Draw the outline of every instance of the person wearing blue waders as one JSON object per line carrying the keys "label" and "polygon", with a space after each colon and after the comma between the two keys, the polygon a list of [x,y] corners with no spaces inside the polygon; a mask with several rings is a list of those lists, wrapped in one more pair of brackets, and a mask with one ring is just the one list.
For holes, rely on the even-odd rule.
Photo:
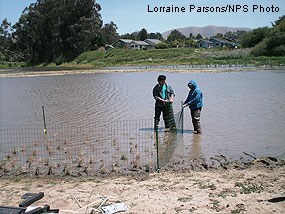
{"label": "person wearing blue waders", "polygon": [[176,131],[175,121],[174,120],[172,104],[174,101],[174,97],[175,95],[173,90],[171,86],[166,83],[166,76],[164,75],[159,75],[157,79],[158,82],[153,89],[153,96],[156,102],[155,103],[155,107],[154,128],[155,132],[157,128],[160,120],[161,112],[162,112],[165,125],[165,131]]}
{"label": "person wearing blue waders", "polygon": [[202,134],[201,123],[200,124],[201,111],[204,104],[203,99],[203,94],[202,92],[195,81],[194,80],[190,80],[188,83],[188,86],[190,90],[186,100],[185,101],[183,105],[183,107],[189,106],[190,111],[193,125],[194,129],[194,134]]}

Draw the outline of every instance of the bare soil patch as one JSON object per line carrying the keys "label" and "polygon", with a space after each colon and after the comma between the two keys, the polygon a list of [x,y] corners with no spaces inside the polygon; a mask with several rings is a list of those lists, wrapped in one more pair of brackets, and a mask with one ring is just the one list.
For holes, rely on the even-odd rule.
{"label": "bare soil patch", "polygon": [[21,201],[21,196],[28,192],[36,193],[41,192],[45,192],[45,197],[32,205],[42,206],[47,203],[53,208],[59,208],[61,213],[101,213],[98,209],[100,205],[105,206],[120,202],[124,203],[128,209],[125,213],[227,213],[285,213],[285,203],[284,199],[285,189],[285,170],[284,166],[280,166],[272,168],[255,166],[245,169],[212,169],[204,171],[196,171],[190,170],[182,172],[162,170],[160,173],[140,174],[136,174],[124,176],[100,177],[59,177],[29,178],[25,177],[3,178],[0,179],[0,205],[4,206],[17,206]]}

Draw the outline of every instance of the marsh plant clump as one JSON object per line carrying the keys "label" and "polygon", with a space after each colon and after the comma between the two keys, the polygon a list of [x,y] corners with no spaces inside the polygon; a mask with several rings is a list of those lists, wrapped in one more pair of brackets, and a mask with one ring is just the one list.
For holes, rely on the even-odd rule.
{"label": "marsh plant clump", "polygon": [[[118,136],[112,132],[112,136],[104,138],[100,136],[93,137],[94,133],[88,133],[82,132],[76,133],[75,140],[72,138],[65,138],[61,131],[61,127],[55,127],[56,131],[54,134],[52,129],[49,129],[43,141],[38,140],[38,136],[28,136],[34,140],[29,143],[18,145],[9,145],[9,148],[5,148],[7,151],[5,156],[0,159],[0,173],[8,175],[18,174],[22,174],[33,176],[42,176],[49,175],[53,176],[72,175],[76,176],[83,174],[88,175],[97,173],[106,175],[110,173],[123,173],[132,169],[150,171],[154,169],[152,165],[156,161],[149,161],[143,157],[153,156],[154,146],[151,139],[149,139],[151,135],[147,132],[143,133],[139,138],[132,133],[125,132]],[[141,144],[140,141],[142,138],[144,142],[151,142],[148,144]],[[26,133],[29,133],[28,128],[24,127]],[[77,140],[82,138],[82,142]],[[24,129],[21,125],[20,130]],[[90,132],[94,129],[88,129]],[[66,128],[65,125],[62,129]]]}

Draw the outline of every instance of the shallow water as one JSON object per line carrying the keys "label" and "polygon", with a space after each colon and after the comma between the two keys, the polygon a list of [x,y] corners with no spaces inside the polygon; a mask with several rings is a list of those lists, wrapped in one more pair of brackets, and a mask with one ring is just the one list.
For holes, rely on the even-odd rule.
{"label": "shallow water", "polygon": [[[192,159],[196,157],[203,157],[207,158],[216,154],[223,154],[234,158],[239,157],[245,152],[258,156],[269,156],[285,157],[285,92],[285,70],[278,71],[269,71],[221,73],[164,73],[167,77],[167,81],[173,88],[176,95],[174,108],[177,113],[180,109],[180,102],[184,100],[188,94],[187,81],[194,78],[204,93],[205,105],[202,111],[202,124],[203,134],[198,137],[193,134],[189,110],[185,108],[184,117],[184,132],[183,137],[179,143],[172,148],[174,156],[186,159]],[[43,124],[42,106],[45,107],[46,120],[48,124],[65,124],[78,122],[87,123],[103,123],[124,120],[153,119],[154,109],[154,101],[152,95],[152,89],[156,83],[158,72],[137,72],[133,73],[122,73],[80,74],[60,76],[48,76],[5,78],[0,79],[1,94],[0,99],[0,125]]]}

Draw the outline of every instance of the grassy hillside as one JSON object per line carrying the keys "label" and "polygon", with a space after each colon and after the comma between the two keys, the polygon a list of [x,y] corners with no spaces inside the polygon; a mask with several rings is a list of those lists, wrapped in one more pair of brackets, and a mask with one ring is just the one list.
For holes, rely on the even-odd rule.
{"label": "grassy hillside", "polygon": [[122,66],[128,66],[132,65],[134,66],[157,65],[182,65],[215,64],[247,64],[260,66],[265,65],[280,65],[285,63],[285,57],[253,57],[250,53],[250,49],[236,49],[232,50],[214,49],[200,49],[178,48],[173,49],[163,49],[141,50],[136,50],[114,49],[107,51],[96,51],[86,52],[77,57],[73,62],[73,64],[82,65],[89,65],[93,67]]}
{"label": "grassy hillside", "polygon": [[[212,64],[229,65],[233,64],[259,66],[276,66],[285,65],[285,56],[279,57],[253,57],[250,53],[252,49],[201,49],[179,48],[172,49],[163,49],[141,50],[114,49],[107,51],[98,50],[83,53],[71,62],[65,63],[57,67],[55,63],[35,65],[32,67],[52,67],[56,68],[67,67],[76,69],[77,68],[97,68],[117,66],[146,66],[165,65],[163,66],[172,65],[207,65]],[[26,63],[12,63],[0,62],[0,68],[26,67],[31,66]]]}

